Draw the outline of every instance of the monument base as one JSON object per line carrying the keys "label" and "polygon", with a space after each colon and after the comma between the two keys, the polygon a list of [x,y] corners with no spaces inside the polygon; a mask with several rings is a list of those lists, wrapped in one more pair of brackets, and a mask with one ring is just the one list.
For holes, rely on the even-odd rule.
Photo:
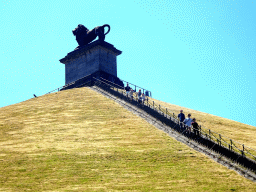
{"label": "monument base", "polygon": [[105,72],[113,77],[117,77],[117,70],[116,57],[122,53],[121,51],[116,49],[112,44],[102,41],[97,40],[91,43],[69,53],[63,59],[59,59],[61,63],[65,64],[65,84],[68,84],[89,75],[99,71]]}
{"label": "monument base", "polygon": [[124,88],[124,85],[122,81],[117,77],[107,73],[103,71],[98,71],[94,73],[77,80],[68,84],[66,84],[66,86],[61,89],[61,91],[63,90],[75,88],[87,86],[93,86],[95,82],[101,82],[101,81],[109,85],[113,86],[117,88]]}

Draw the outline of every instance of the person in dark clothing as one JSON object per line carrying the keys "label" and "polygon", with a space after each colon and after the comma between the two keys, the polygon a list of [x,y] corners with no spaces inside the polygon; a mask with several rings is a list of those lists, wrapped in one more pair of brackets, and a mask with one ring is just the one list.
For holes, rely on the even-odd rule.
{"label": "person in dark clothing", "polygon": [[185,119],[185,115],[183,114],[183,110],[180,110],[180,114],[178,114],[178,117],[180,121],[180,127],[182,130],[183,126],[183,122]]}
{"label": "person in dark clothing", "polygon": [[131,88],[130,89],[128,82],[126,87],[125,88],[127,98],[129,93],[129,92]]}
{"label": "person in dark clothing", "polygon": [[198,123],[197,123],[195,118],[193,118],[193,120],[192,124],[193,130],[195,134],[196,137],[200,136],[199,135],[199,128]]}
{"label": "person in dark clothing", "polygon": [[185,118],[185,115],[183,114],[183,110],[180,110],[180,114],[178,114],[178,119],[179,117],[180,122],[183,122]]}
{"label": "person in dark clothing", "polygon": [[139,98],[142,94],[141,89],[140,88],[139,91],[137,95],[138,95]]}
{"label": "person in dark clothing", "polygon": [[140,105],[142,102],[142,97],[141,99],[142,93],[140,88],[138,93],[137,94],[137,98]]}

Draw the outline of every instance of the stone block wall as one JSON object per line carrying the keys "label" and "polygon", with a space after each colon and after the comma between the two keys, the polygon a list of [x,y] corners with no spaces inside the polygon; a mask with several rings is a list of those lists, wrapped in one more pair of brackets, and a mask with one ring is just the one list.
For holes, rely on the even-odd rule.
{"label": "stone block wall", "polygon": [[104,48],[102,48],[101,50],[100,48],[99,58],[100,62],[99,69],[112,75],[117,76],[117,69],[116,58],[115,54],[111,51]]}
{"label": "stone block wall", "polygon": [[95,42],[85,46],[84,48],[71,52],[64,58],[60,60],[60,62],[65,64],[65,84],[67,84],[98,71],[103,71],[115,76],[117,76],[117,69],[116,56],[121,54],[121,51],[117,50],[114,46],[106,42],[95,41]]}

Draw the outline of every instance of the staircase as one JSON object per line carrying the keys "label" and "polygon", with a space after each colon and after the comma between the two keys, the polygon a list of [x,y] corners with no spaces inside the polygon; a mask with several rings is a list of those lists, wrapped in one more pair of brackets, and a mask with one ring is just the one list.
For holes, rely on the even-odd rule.
{"label": "staircase", "polygon": [[196,138],[193,134],[189,134],[180,129],[179,121],[176,115],[169,112],[167,109],[165,110],[155,103],[148,98],[148,101],[145,101],[144,105],[139,103],[135,93],[132,101],[126,97],[126,93],[123,88],[119,88],[110,86],[106,80],[100,79],[95,79],[94,85],[90,87],[90,88],[115,101],[120,104],[127,109],[131,111],[135,114],[143,118],[148,122],[177,140],[200,152],[205,154],[213,159],[217,162],[222,164],[230,169],[233,169],[243,176],[251,180],[256,181],[256,161],[246,156],[245,157],[245,153],[238,153],[231,149],[226,147],[219,142],[216,142],[207,135],[204,134],[202,130],[200,130],[200,137]]}

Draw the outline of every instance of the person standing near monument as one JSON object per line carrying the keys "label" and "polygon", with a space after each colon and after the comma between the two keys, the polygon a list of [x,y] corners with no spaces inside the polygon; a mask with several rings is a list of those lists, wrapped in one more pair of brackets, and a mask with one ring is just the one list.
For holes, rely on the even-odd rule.
{"label": "person standing near monument", "polygon": [[140,88],[137,94],[137,98],[139,103],[143,102],[142,101],[142,97],[141,99],[142,93]]}
{"label": "person standing near monument", "polygon": [[138,96],[138,103],[141,104],[142,104],[142,95],[140,96]]}
{"label": "person standing near monument", "polygon": [[143,106],[146,99],[146,97],[144,93],[143,93],[141,97],[142,101]]}
{"label": "person standing near monument", "polygon": [[133,96],[134,92],[132,88],[131,88],[129,92],[130,98],[130,100],[133,100]]}
{"label": "person standing near monument", "polygon": [[139,98],[142,94],[141,89],[140,88],[139,91],[137,95],[138,95]]}
{"label": "person standing near monument", "polygon": [[127,98],[129,93],[129,92],[131,88],[130,89],[128,82],[126,87],[125,88]]}

